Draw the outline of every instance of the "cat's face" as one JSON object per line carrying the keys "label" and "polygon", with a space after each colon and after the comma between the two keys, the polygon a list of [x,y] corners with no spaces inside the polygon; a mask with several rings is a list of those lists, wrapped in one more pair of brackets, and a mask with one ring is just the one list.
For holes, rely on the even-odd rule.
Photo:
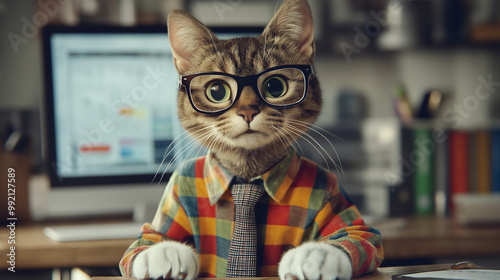
{"label": "cat's face", "polygon": [[[226,77],[206,76],[191,80],[190,87],[193,98],[190,102],[187,88],[181,88],[178,97],[178,110],[181,123],[188,132],[204,145],[214,150],[228,149],[245,150],[285,149],[307,130],[320,113],[321,101],[319,84],[312,73],[305,82],[300,70],[280,70],[281,72],[269,72],[258,78],[254,86],[237,85],[236,81]],[[274,67],[286,65],[312,65],[314,53],[314,44],[312,38],[312,21],[307,1],[293,1],[285,2],[260,37],[238,38],[227,40],[219,40],[199,22],[184,12],[176,11],[169,17],[169,31],[176,67],[181,75],[203,72],[220,72],[240,76],[250,76]],[[284,91],[288,96],[304,94],[304,84],[308,84],[305,99],[298,104],[287,108],[272,106],[265,102],[266,98],[273,98],[272,102],[278,103],[279,98],[285,100]],[[214,110],[227,107],[231,105],[226,111],[208,114],[195,110],[194,106]],[[231,103],[238,91],[239,98]]]}

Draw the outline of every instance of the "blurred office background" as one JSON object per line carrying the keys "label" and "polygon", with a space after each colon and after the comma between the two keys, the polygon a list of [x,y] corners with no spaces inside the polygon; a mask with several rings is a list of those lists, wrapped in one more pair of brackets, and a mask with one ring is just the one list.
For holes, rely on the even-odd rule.
{"label": "blurred office background", "polygon": [[[413,1],[374,0],[368,1],[337,1],[319,0],[310,2],[313,11],[317,49],[315,68],[323,90],[324,108],[316,124],[338,136],[333,143],[339,156],[334,158],[337,164],[342,164],[344,185],[353,189],[362,188],[369,184],[377,186],[367,190],[374,192],[380,186],[380,199],[384,199],[384,210],[377,201],[377,206],[369,211],[384,215],[388,214],[389,208],[385,187],[400,184],[391,174],[401,179],[402,144],[401,126],[422,118],[433,127],[452,127],[459,129],[488,129],[496,123],[500,96],[495,91],[498,86],[499,75],[500,9],[498,1],[449,1],[445,0]],[[2,36],[0,51],[0,109],[4,115],[2,132],[9,125],[18,127],[32,139],[32,163],[35,170],[41,171],[42,138],[39,132],[39,113],[44,91],[41,38],[42,27],[47,24],[78,25],[150,25],[165,24],[168,13],[173,8],[185,9],[210,26],[265,26],[279,5],[278,1],[146,0],[142,1],[124,0],[109,0],[23,1],[1,0],[0,5],[0,32]],[[438,92],[442,99],[431,115],[419,116],[419,110],[428,92]],[[300,146],[312,151],[307,156],[333,167],[333,162],[326,163],[321,155],[305,143]],[[475,97],[477,87],[486,80],[492,84],[485,87],[485,100]],[[322,143],[323,137],[316,135],[321,145],[333,155],[329,143]],[[22,116],[7,118],[11,111],[22,111]],[[406,101],[411,109],[410,116],[404,109]]]}
{"label": "blurred office background", "polygon": [[[359,204],[362,213],[376,220],[386,217],[424,215],[451,216],[449,193],[453,172],[449,164],[449,142],[457,131],[468,139],[465,153],[470,164],[468,170],[476,169],[478,139],[487,134],[489,148],[485,152],[491,161],[495,158],[493,146],[499,144],[494,132],[499,128],[500,82],[500,1],[490,0],[467,1],[443,0],[310,0],[315,23],[316,51],[315,70],[321,84],[324,99],[323,110],[316,124],[320,127],[310,133],[326,151],[302,140],[300,146],[308,156],[321,164],[336,169],[326,153],[342,168],[338,170],[341,183]],[[209,26],[266,26],[280,2],[265,0],[63,0],[20,1],[12,0],[0,0],[0,122],[2,133],[9,126],[19,130],[31,140],[31,171],[44,172],[39,117],[44,88],[41,39],[40,34],[44,24],[77,25],[152,25],[165,24],[168,12],[175,8],[187,10]],[[432,160],[432,174],[421,179],[432,184],[430,201],[414,199],[420,160]],[[433,133],[447,133],[446,141],[431,141],[432,155],[426,159],[416,159],[414,152],[423,147],[415,146],[415,131],[423,131],[425,136],[419,140],[427,143]],[[480,192],[479,173],[472,170],[466,180],[469,193]],[[485,192],[494,193],[494,178],[486,180],[490,187]],[[487,176],[493,177],[495,165],[490,163]],[[336,148],[334,152],[329,142]]]}

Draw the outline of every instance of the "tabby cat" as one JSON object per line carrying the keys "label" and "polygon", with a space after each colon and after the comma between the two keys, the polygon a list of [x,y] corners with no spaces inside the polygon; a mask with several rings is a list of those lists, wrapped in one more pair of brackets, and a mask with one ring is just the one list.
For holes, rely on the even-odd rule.
{"label": "tabby cat", "polygon": [[220,40],[204,25],[185,11],[173,10],[168,17],[169,38],[176,68],[179,74],[178,113],[181,124],[189,134],[209,149],[208,156],[187,161],[172,175],[153,222],[143,226],[141,236],[126,252],[120,264],[123,275],[141,278],[167,278],[226,277],[228,250],[234,224],[233,203],[230,187],[238,180],[259,184],[267,191],[254,209],[258,232],[256,276],[279,276],[283,279],[293,277],[300,279],[347,279],[375,270],[381,263],[383,255],[379,232],[365,224],[358,211],[338,184],[335,175],[296,154],[291,145],[308,130],[319,115],[322,101],[320,87],[313,70],[315,48],[312,16],[307,0],[286,0],[259,37]]}

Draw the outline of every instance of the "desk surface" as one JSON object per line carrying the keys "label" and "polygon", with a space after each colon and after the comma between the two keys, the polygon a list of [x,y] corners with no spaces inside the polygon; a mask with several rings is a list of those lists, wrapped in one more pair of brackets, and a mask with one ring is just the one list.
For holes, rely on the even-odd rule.
{"label": "desk surface", "polygon": [[[458,257],[457,261],[465,260],[472,256],[500,256],[500,243],[497,239],[500,235],[500,227],[482,228],[466,228],[456,224],[450,219],[422,218],[414,218],[407,220],[389,220],[375,225],[381,232],[386,259],[398,259],[428,257]],[[116,266],[127,248],[132,243],[133,239],[99,241],[57,242],[48,239],[43,233],[43,228],[48,224],[31,224],[33,225],[18,226],[15,231],[16,237],[16,269],[88,266],[105,267]],[[6,269],[8,264],[4,259],[9,252],[9,245],[6,241],[10,233],[8,227],[0,227],[0,269]]]}
{"label": "desk surface", "polygon": [[[451,264],[443,264],[439,265],[433,265],[413,266],[397,267],[393,267],[379,268],[377,271],[354,279],[358,280],[391,280],[392,275],[422,271],[434,270],[443,269],[447,269],[451,267]],[[95,277],[91,280],[119,280],[126,279],[131,280],[134,278],[112,277]],[[269,278],[249,278],[246,280],[280,280],[276,277],[271,277]],[[240,279],[245,280],[245,277]]]}
{"label": "desk surface", "polygon": [[500,242],[497,240],[500,235],[500,225],[476,227],[466,227],[459,224],[454,220],[450,218],[444,218],[422,217],[423,218],[399,219],[389,219],[374,226],[380,230],[382,237],[382,242],[387,259],[431,258],[446,257],[496,256],[497,258],[500,254]]}

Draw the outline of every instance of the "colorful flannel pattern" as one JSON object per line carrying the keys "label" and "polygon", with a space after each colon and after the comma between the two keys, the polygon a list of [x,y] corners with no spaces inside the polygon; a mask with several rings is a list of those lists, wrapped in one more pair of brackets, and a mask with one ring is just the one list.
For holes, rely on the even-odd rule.
{"label": "colorful flannel pattern", "polygon": [[[255,207],[258,237],[257,260],[257,276],[276,276],[279,262],[283,254],[288,250],[308,241],[326,242],[343,249],[352,259],[353,277],[375,270],[383,260],[383,252],[380,234],[377,230],[365,224],[357,208],[353,205],[337,182],[336,176],[291,151],[289,155],[268,172],[249,181],[262,184],[267,193]],[[120,263],[120,268],[124,276],[130,276],[133,258],[141,251],[156,243],[167,240],[175,240],[190,244],[198,250],[200,265],[200,277],[225,277],[231,237],[234,227],[232,195],[229,189],[234,177],[218,164],[210,155],[185,162],[173,173],[162,198],[156,215],[152,223],[143,225],[141,236],[127,250]]]}

